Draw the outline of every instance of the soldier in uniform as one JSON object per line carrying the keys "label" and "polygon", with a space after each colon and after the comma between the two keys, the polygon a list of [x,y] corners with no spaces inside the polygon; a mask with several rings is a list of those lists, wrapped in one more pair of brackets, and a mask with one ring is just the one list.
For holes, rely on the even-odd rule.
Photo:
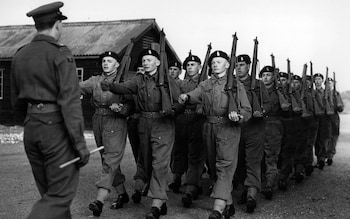
{"label": "soldier in uniform", "polygon": [[323,75],[319,73],[315,73],[317,74],[314,74],[314,81],[316,88],[316,98],[322,111],[323,111],[323,115],[319,115],[319,125],[315,146],[315,154],[317,158],[317,163],[316,167],[317,167],[322,170],[324,170],[323,169],[325,165],[326,153],[327,144],[331,137],[331,121],[329,115],[327,115],[326,107],[325,103],[326,104],[324,97],[325,97],[325,90],[322,86],[324,79]]}
{"label": "soldier in uniform", "polygon": [[[227,80],[227,70],[229,66],[228,58],[227,54],[221,51],[215,51],[210,56],[208,60],[213,74],[211,78],[199,84],[197,88],[187,93],[179,95],[179,103],[198,104],[203,104],[203,113],[207,116],[203,128],[203,139],[207,150],[209,165],[216,167],[215,173],[211,173],[211,177],[215,182],[211,195],[214,200],[213,210],[208,219],[219,219],[223,217],[230,218],[235,212],[231,195],[232,187],[232,180],[237,165],[239,140],[240,140],[240,125],[236,122],[244,120],[243,116],[234,111],[228,112],[229,99],[228,94],[224,91]],[[250,109],[249,101],[245,97],[246,101],[242,103],[242,108],[247,109],[250,113]],[[244,86],[239,84],[237,89],[246,97]]]}
{"label": "soldier in uniform", "polygon": [[179,76],[181,73],[181,63],[175,60],[170,62],[168,68],[169,66],[169,73],[168,73],[170,77],[171,77],[176,81],[180,80]]}
{"label": "soldier in uniform", "polygon": [[[11,72],[11,97],[13,109],[20,115],[26,116],[24,122],[24,142],[25,150],[31,166],[36,184],[42,198],[35,203],[28,218],[32,219],[52,219],[71,218],[70,205],[76,193],[79,179],[79,167],[83,166],[88,162],[90,153],[87,149],[83,133],[84,127],[76,67],[72,54],[66,46],[58,43],[62,30],[62,20],[68,19],[58,10],[63,6],[63,2],[55,2],[37,8],[27,13],[27,17],[33,17],[37,33],[31,42],[19,49],[13,58]],[[76,157],[81,157],[77,165],[70,165],[64,168],[59,168],[60,165]]]}
{"label": "soldier in uniform", "polygon": [[265,86],[260,80],[258,80],[254,89],[251,88],[252,79],[249,73],[250,65],[251,61],[249,56],[244,54],[237,56],[236,69],[239,79],[245,87],[250,104],[253,106],[253,91],[258,98],[259,106],[262,106],[263,114],[257,111],[253,113],[251,119],[242,124],[242,130],[241,134],[238,167],[238,171],[236,171],[239,183],[244,184],[244,188],[240,199],[237,203],[242,204],[246,203],[247,212],[252,213],[256,207],[256,198],[257,192],[261,191],[261,162],[263,158],[264,151],[265,131],[265,123],[264,116],[268,114],[271,108],[270,99]]}
{"label": "soldier in uniform", "polygon": [[274,186],[277,179],[278,173],[277,164],[281,148],[282,139],[283,133],[283,127],[280,118],[282,110],[281,105],[278,94],[276,88],[278,85],[273,84],[276,76],[274,67],[270,66],[266,66],[261,70],[259,75],[267,89],[271,102],[271,111],[266,115],[265,136],[264,149],[265,155],[264,159],[266,168],[265,174],[266,182],[265,186],[262,190],[262,194],[269,200],[272,199]]}
{"label": "soldier in uniform", "polygon": [[95,113],[92,118],[93,128],[96,144],[99,147],[103,145],[104,149],[102,153],[102,171],[100,179],[96,184],[98,191],[97,196],[95,201],[89,204],[89,208],[95,216],[100,216],[104,204],[110,193],[113,186],[116,190],[118,197],[116,201],[112,204],[111,209],[117,209],[122,208],[124,203],[129,203],[129,197],[124,187],[125,177],[121,171],[120,166],[124,153],[126,143],[127,129],[127,125],[126,118],[130,113],[134,104],[132,98],[127,99],[127,97],[119,95],[115,95],[108,91],[102,91],[100,84],[102,80],[115,81],[117,74],[117,68],[119,67],[120,59],[117,54],[112,51],[106,51],[105,53],[101,54],[99,59],[103,72],[101,75],[93,76],[86,80],[79,83],[83,95],[92,95],[92,104],[95,109]]}
{"label": "soldier in uniform", "polygon": [[[166,176],[168,173],[171,153],[175,138],[175,130],[174,119],[171,117],[180,109],[179,104],[175,105],[173,109],[165,112],[162,108],[162,95],[166,95],[165,98],[170,98],[169,88],[176,88],[175,81],[170,78],[164,84],[164,89],[167,93],[163,93],[159,84],[159,77],[158,66],[160,66],[160,59],[159,54],[155,51],[150,49],[146,49],[141,52],[142,64],[145,70],[145,74],[137,76],[123,83],[111,83],[107,81],[103,81],[101,85],[104,90],[109,90],[113,93],[118,94],[136,94],[138,106],[141,112],[141,116],[139,120],[139,133],[141,154],[143,158],[145,174],[150,181],[150,187],[147,195],[152,198],[152,206],[150,211],[146,216],[147,219],[157,218],[167,213],[167,209],[166,202],[167,198],[166,189]],[[173,90],[172,91],[173,94],[179,93]],[[173,98],[179,98],[173,95]]]}
{"label": "soldier in uniform", "polygon": [[335,155],[336,151],[336,145],[338,140],[339,134],[340,122],[339,113],[343,111],[344,107],[344,105],[341,97],[339,92],[334,90],[334,83],[335,83],[333,79],[329,79],[329,83],[331,100],[333,101],[334,110],[334,114],[330,115],[331,125],[331,137],[329,143],[328,141],[327,152],[326,150],[327,156],[327,163],[328,165],[332,165],[333,161],[333,156]]}
{"label": "soldier in uniform", "polygon": [[[188,155],[189,145],[196,141],[200,141],[196,143],[200,144],[201,140],[197,138],[191,139],[195,136],[194,132],[198,132],[193,129],[194,121],[195,117],[196,105],[192,105],[190,106],[186,106],[185,112],[177,117],[175,123],[175,142],[172,153],[171,165],[171,169],[173,174],[173,180],[168,186],[173,192],[178,193],[180,188],[182,184],[181,179],[182,175],[187,172],[188,166]],[[177,81],[178,86],[179,85],[181,93],[185,93],[190,91],[194,89],[198,84],[199,76],[199,72],[201,68],[201,61],[199,57],[194,55],[189,55],[185,60],[183,64],[183,68],[186,69],[186,78],[182,81]],[[172,64],[171,66],[176,64]],[[171,69],[172,67],[168,68]]]}

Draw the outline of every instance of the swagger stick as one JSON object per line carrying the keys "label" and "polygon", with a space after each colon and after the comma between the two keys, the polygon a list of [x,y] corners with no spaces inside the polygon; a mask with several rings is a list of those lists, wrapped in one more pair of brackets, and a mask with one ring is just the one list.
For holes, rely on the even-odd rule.
{"label": "swagger stick", "polygon": [[[67,162],[60,165],[59,168],[63,168],[80,160],[80,157],[76,157],[78,158],[75,158]],[[92,154],[105,148],[103,147],[105,146],[100,146],[102,147],[99,147],[91,151],[90,150],[90,154]]]}

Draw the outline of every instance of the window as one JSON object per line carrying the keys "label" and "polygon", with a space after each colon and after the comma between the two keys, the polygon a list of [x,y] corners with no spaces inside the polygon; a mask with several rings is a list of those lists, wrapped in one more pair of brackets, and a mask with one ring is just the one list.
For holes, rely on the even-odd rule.
{"label": "window", "polygon": [[79,82],[83,81],[83,68],[76,68],[76,72],[79,80]]}
{"label": "window", "polygon": [[0,99],[3,99],[3,91],[4,83],[3,85],[4,81],[4,73],[3,75],[4,69],[0,69]]}

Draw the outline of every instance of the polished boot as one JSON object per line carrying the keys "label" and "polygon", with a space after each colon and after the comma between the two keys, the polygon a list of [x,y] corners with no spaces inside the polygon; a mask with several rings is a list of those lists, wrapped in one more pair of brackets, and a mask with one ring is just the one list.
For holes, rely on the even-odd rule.
{"label": "polished boot", "polygon": [[103,204],[101,201],[97,200],[95,200],[95,201],[89,204],[89,208],[93,213],[94,216],[100,216],[102,212]]}
{"label": "polished boot", "polygon": [[124,193],[119,195],[116,201],[112,203],[111,208],[112,209],[119,209],[123,207],[123,203],[124,204],[129,202],[129,197],[127,193],[126,192]]}

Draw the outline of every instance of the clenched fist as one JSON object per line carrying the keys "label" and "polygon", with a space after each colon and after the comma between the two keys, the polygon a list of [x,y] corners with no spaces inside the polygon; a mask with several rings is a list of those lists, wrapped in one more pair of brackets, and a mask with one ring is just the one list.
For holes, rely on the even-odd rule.
{"label": "clenched fist", "polygon": [[178,99],[178,101],[180,104],[184,104],[188,99],[188,95],[186,94],[181,94]]}

